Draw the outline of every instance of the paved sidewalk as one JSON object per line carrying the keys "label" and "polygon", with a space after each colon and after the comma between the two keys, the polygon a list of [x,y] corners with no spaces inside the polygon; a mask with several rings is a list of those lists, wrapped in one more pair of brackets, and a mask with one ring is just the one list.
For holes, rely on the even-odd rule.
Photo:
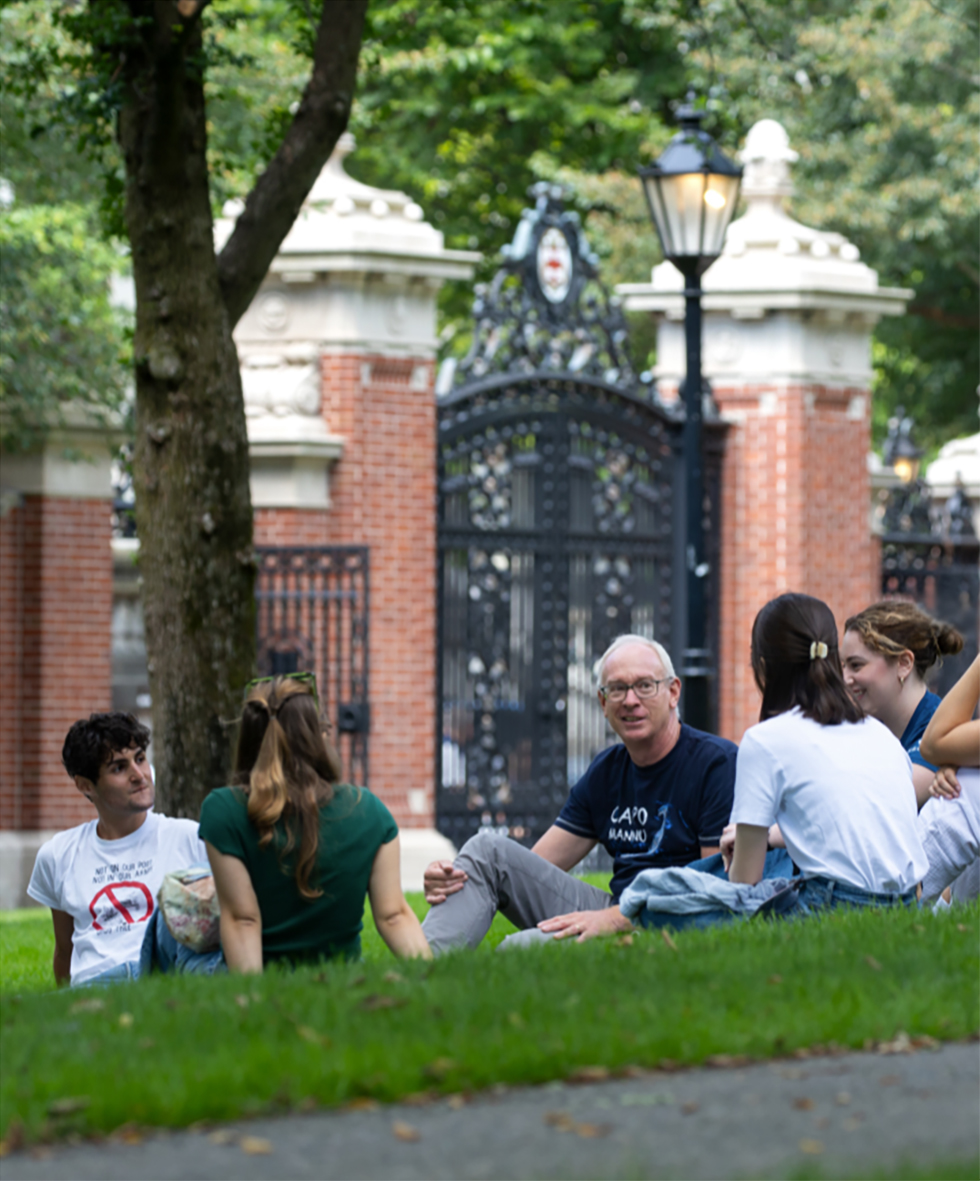
{"label": "paved sidewalk", "polygon": [[857,1054],[757,1064],[742,1068],[647,1073],[635,1078],[573,1085],[566,1083],[433,1103],[262,1119],[204,1131],[155,1134],[137,1144],[113,1143],[67,1147],[43,1155],[17,1154],[0,1162],[1,1181],[236,1178],[413,1179],[460,1178],[696,1178],[784,1176],[806,1164],[853,1177],[909,1159],[926,1164],[975,1158],[980,1150],[980,1046],[972,1041],[912,1054]]}

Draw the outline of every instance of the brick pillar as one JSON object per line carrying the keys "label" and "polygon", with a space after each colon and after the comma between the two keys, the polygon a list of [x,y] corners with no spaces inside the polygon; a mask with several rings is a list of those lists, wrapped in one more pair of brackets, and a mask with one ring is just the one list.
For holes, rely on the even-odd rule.
{"label": "brick pillar", "polygon": [[[61,752],[67,730],[80,716],[111,709],[111,636],[113,577],[109,443],[101,431],[80,425],[53,432],[44,449],[34,454],[3,455],[4,492],[0,500],[0,656],[4,686],[0,695],[0,907],[21,906],[29,902],[24,892],[39,844],[51,833],[94,818],[95,812],[63,770]],[[83,455],[77,462],[65,457],[69,449]]]}
{"label": "brick pillar", "polygon": [[869,440],[866,391],[815,385],[717,385],[715,396],[723,415],[731,422],[722,477],[721,639],[718,663],[719,733],[737,739],[758,719],[759,697],[750,667],[749,650],[752,623],[758,610],[771,598],[788,590],[811,594],[827,602],[840,623],[875,598],[872,564],[874,549],[868,523],[870,488],[866,462]]}
{"label": "brick pillar", "polygon": [[21,746],[23,779],[22,828],[29,829],[63,828],[94,818],[94,809],[77,790],[61,766],[61,750],[67,730],[76,719],[111,708],[111,627],[112,597],[111,506],[106,500],[27,496],[24,507],[23,689]]}
{"label": "brick pillar", "polygon": [[[780,124],[764,119],[751,128],[743,151],[745,214],[730,225],[722,255],[704,274],[704,369],[723,417],[730,423],[722,475],[719,651],[716,658],[720,734],[736,740],[758,719],[759,699],[750,668],[751,626],[759,608],[784,590],[808,593],[826,601],[840,622],[877,598],[880,551],[870,529],[870,480],[868,472],[872,330],[880,316],[901,314],[912,291],[879,287],[876,273],[859,261],[859,249],[839,234],[801,225],[782,208],[793,189],[788,168],[797,159]],[[657,377],[662,396],[673,396],[685,374],[683,276],[668,262],[654,268],[651,283],[620,286],[628,310],[652,312],[658,318]]]}
{"label": "brick pillar", "polygon": [[435,733],[436,567],[435,457],[436,421],[432,363],[424,359],[327,353],[322,360],[324,412],[331,430],[345,438],[344,454],[331,479],[331,543],[370,546],[370,610],[369,627],[371,730],[369,741],[371,789],[386,802],[401,827],[431,826],[434,810]]}

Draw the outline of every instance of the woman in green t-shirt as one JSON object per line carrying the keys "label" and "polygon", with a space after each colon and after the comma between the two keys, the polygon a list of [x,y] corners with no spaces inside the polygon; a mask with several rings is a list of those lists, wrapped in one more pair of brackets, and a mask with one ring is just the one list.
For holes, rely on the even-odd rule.
{"label": "woman in green t-shirt", "polygon": [[207,847],[220,905],[221,945],[230,971],[260,973],[268,960],[296,963],[359,955],[365,894],[369,897],[378,932],[396,957],[431,957],[420,924],[401,891],[398,829],[388,809],[367,790],[340,783],[340,760],[327,741],[311,686],[304,680],[282,677],[252,686],[244,706],[236,754],[236,786],[214,790],[204,799],[199,832]]}

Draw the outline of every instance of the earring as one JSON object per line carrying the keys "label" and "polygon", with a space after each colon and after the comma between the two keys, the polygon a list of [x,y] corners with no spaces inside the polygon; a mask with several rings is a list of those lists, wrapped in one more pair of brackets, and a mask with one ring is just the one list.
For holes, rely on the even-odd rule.
{"label": "earring", "polygon": [[904,684],[906,679],[906,677],[900,674],[898,678],[900,688],[904,688]]}

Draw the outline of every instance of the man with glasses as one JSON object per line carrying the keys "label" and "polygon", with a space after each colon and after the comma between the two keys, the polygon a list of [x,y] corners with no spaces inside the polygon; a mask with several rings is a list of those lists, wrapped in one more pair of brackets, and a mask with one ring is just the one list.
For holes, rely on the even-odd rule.
{"label": "man with glasses", "polygon": [[[686,865],[715,853],[732,808],[737,747],[731,742],[683,725],[677,713],[682,688],[667,651],[656,641],[633,635],[619,636],[596,663],[599,703],[611,727],[622,741],[599,753],[571,793],[558,818],[529,851],[515,841],[482,832],[468,841],[454,862],[431,862],[425,873],[425,895],[432,908],[422,926],[435,955],[457,947],[476,947],[488,930],[498,909],[522,931],[505,941],[509,946],[569,937],[581,942],[598,935],[632,928],[617,906],[620,894],[641,870]],[[568,873],[600,842],[615,861],[610,893],[591,886]]]}

